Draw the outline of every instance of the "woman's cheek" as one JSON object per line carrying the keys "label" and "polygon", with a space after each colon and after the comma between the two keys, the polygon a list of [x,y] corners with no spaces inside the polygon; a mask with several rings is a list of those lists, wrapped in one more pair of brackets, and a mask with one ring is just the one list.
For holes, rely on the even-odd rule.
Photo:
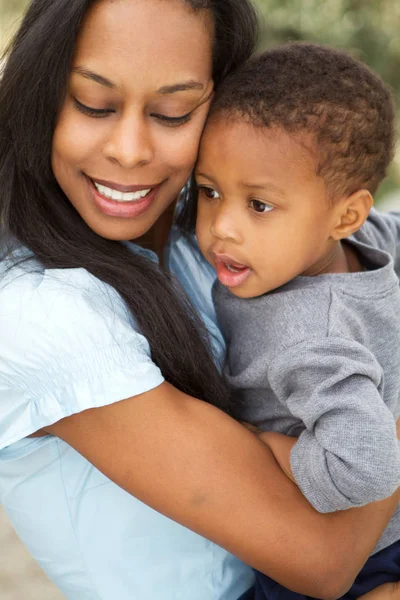
{"label": "woman's cheek", "polygon": [[83,161],[89,158],[94,159],[100,155],[103,145],[104,140],[107,136],[107,131],[110,127],[110,123],[105,119],[91,119],[84,115],[79,114],[69,103],[66,103],[60,114],[55,129],[53,139],[53,153],[55,152],[66,160],[78,166],[82,160]]}
{"label": "woman's cheek", "polygon": [[203,132],[209,109],[209,102],[200,107],[200,111],[193,117],[191,122],[182,127],[182,134],[178,148],[180,155],[180,163],[186,165],[186,168],[192,171],[198,156],[201,136]]}
{"label": "woman's cheek", "polygon": [[199,150],[200,141],[204,125],[204,121],[198,121],[195,125],[191,130],[186,132],[185,138],[182,143],[180,147],[180,151],[181,159],[182,163],[186,163],[187,168],[192,170],[197,159]]}

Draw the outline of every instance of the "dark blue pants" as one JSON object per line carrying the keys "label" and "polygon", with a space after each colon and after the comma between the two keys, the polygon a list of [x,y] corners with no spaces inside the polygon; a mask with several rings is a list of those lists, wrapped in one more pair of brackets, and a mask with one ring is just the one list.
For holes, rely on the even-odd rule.
{"label": "dark blue pants", "polygon": [[[370,557],[359,574],[350,590],[343,596],[343,600],[353,600],[382,584],[388,582],[400,581],[400,540],[395,543]],[[290,591],[268,577],[256,571],[256,581],[255,588],[242,596],[240,600],[305,600],[311,597],[306,596]]]}

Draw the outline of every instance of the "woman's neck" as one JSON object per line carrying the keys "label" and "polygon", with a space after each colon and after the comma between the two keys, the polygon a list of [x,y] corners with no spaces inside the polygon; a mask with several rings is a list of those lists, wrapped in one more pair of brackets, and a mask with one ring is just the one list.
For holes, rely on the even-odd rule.
{"label": "woman's neck", "polygon": [[175,203],[168,208],[154,224],[149,231],[139,238],[133,240],[134,243],[142,247],[153,251],[158,256],[161,266],[163,266],[163,261],[165,246],[166,246],[169,234],[173,222],[175,207]]}

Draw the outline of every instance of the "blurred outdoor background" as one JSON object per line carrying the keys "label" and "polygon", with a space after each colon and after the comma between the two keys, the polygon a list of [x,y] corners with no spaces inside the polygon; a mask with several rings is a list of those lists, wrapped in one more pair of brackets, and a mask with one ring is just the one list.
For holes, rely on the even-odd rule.
{"label": "blurred outdoor background", "polygon": [[[400,0],[255,0],[264,19],[261,43],[262,49],[289,40],[306,40],[328,44],[347,50],[356,57],[362,59],[380,73],[393,90],[398,110],[400,109]],[[61,600],[61,596],[45,578],[33,563],[12,531],[0,506],[0,600]],[[0,48],[4,48],[16,27],[29,0],[0,0]],[[400,209],[400,152],[398,151],[388,177],[381,187],[376,197],[376,203],[385,208]]]}

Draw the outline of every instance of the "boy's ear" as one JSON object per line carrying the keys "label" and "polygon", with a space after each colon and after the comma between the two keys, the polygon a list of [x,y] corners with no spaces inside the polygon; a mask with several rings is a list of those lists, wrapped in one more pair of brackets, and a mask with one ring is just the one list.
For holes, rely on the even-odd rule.
{"label": "boy's ear", "polygon": [[330,236],[335,240],[347,238],[361,228],[368,216],[373,204],[373,199],[369,191],[365,189],[361,189],[351,195],[338,200],[335,211],[336,223]]}

